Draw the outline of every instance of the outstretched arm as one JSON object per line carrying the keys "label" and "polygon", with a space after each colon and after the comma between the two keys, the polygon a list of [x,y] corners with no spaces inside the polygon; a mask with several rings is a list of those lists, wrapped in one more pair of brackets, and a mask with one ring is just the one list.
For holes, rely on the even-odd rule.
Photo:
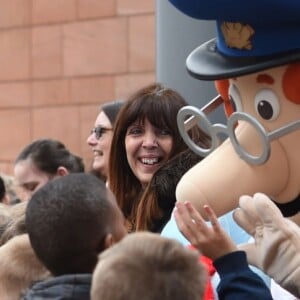
{"label": "outstretched arm", "polygon": [[218,220],[213,210],[207,205],[203,206],[211,225],[207,224],[196,209],[188,202],[176,204],[175,217],[179,229],[182,233],[191,243],[195,247],[202,253],[213,260],[213,263],[220,276],[220,282],[217,288],[219,299],[272,299],[271,293],[260,277],[251,270],[248,265],[245,252],[239,251],[237,247],[220,225]]}
{"label": "outstretched arm", "polygon": [[254,237],[256,243],[241,245],[240,248],[246,251],[249,263],[255,265],[266,273],[284,288],[296,296],[300,298],[300,228],[293,222],[283,217],[281,213],[274,203],[265,195],[261,193],[257,193],[253,197],[247,196],[240,197],[239,204],[239,208],[234,211],[234,220],[251,235]]}
{"label": "outstretched arm", "polygon": [[214,260],[231,252],[238,250],[237,246],[235,244],[220,225],[218,220],[213,210],[208,205],[204,205],[204,209],[211,224],[210,227],[190,202],[180,203],[179,201],[176,205],[176,209],[174,212],[176,222],[178,227],[181,232],[190,242],[196,248],[204,255]]}

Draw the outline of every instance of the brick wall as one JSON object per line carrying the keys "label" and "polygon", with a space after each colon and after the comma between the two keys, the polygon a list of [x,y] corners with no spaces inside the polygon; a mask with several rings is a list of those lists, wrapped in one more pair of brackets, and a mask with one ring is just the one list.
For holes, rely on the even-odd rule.
{"label": "brick wall", "polygon": [[15,157],[24,146],[37,138],[46,137],[56,138],[64,142],[69,149],[83,157],[88,168],[91,161],[91,152],[85,142],[99,109],[100,103],[118,98],[123,98],[139,87],[155,80],[155,0],[0,0],[0,171],[11,174]]}

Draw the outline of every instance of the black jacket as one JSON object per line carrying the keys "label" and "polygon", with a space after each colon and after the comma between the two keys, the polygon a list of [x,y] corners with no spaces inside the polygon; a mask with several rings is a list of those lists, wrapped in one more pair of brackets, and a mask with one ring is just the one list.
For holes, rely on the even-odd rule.
{"label": "black jacket", "polygon": [[30,288],[22,299],[25,300],[74,300],[90,300],[91,277],[92,278],[91,274],[76,274],[74,275],[66,275],[54,277],[50,279],[36,283]]}

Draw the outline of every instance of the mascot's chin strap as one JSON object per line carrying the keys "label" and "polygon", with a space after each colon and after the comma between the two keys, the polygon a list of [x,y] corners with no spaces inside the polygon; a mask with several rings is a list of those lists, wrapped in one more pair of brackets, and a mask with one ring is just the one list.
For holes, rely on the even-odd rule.
{"label": "mascot's chin strap", "polygon": [[300,210],[300,195],[294,199],[294,200],[287,203],[279,203],[275,202],[272,198],[272,200],[280,210],[284,217],[290,217],[297,214]]}

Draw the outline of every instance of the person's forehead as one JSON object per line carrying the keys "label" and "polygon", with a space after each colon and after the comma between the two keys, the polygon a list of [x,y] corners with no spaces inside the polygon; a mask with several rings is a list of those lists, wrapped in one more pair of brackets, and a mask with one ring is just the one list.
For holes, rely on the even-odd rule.
{"label": "person's forehead", "polygon": [[16,183],[19,184],[22,182],[29,181],[37,181],[37,179],[41,179],[48,176],[47,175],[47,174],[37,169],[30,159],[26,159],[21,161],[16,164],[14,170]]}
{"label": "person's forehead", "polygon": [[101,111],[98,115],[95,122],[95,126],[103,125],[101,126],[105,127],[111,127],[111,125],[110,121],[104,111]]}

